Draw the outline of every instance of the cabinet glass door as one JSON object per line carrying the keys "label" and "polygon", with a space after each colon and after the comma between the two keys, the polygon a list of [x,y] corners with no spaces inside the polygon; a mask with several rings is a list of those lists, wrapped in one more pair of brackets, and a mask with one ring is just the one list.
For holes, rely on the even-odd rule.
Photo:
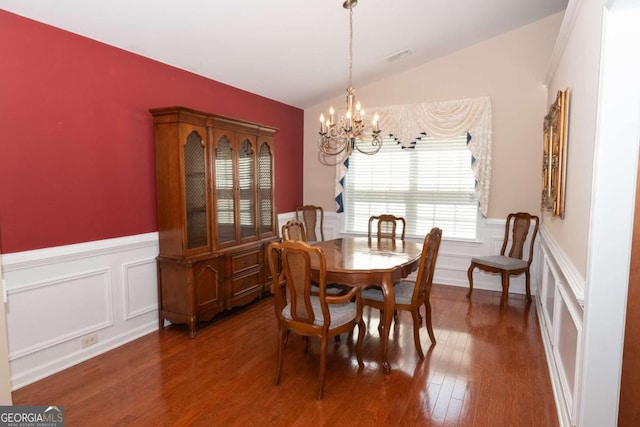
{"label": "cabinet glass door", "polygon": [[258,157],[258,186],[259,220],[259,233],[262,234],[273,232],[273,202],[272,167],[273,159],[270,147],[267,142],[263,142],[260,146]]}
{"label": "cabinet glass door", "polygon": [[208,236],[207,227],[208,221],[206,195],[206,176],[205,147],[201,137],[196,131],[192,131],[189,135],[184,146],[184,166],[186,227],[187,241],[187,249],[193,249],[208,246]]}
{"label": "cabinet glass door", "polygon": [[235,209],[234,198],[233,173],[233,154],[230,142],[226,135],[222,135],[218,140],[216,145],[215,168],[215,198],[216,214],[217,236],[217,243],[221,244],[235,240],[234,213]]}
{"label": "cabinet glass door", "polygon": [[255,155],[252,142],[247,138],[243,137],[240,145],[238,161],[238,175],[239,197],[238,203],[239,215],[240,237],[243,239],[256,236],[255,227]]}

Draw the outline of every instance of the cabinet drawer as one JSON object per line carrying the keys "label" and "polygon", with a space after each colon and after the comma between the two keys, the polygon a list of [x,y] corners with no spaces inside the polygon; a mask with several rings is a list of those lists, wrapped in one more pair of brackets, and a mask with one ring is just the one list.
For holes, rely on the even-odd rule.
{"label": "cabinet drawer", "polygon": [[255,273],[244,276],[237,278],[232,281],[233,295],[235,296],[254,289],[259,286],[259,272],[255,272]]}
{"label": "cabinet drawer", "polygon": [[254,252],[246,253],[242,254],[234,255],[232,259],[232,276],[240,272],[256,267],[259,263],[259,250]]}

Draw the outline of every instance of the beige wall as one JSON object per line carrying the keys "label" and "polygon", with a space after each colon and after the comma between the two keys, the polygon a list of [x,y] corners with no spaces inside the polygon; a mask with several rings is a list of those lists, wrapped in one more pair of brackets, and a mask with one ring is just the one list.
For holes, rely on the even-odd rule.
{"label": "beige wall", "polygon": [[[493,162],[492,185],[488,215],[491,218],[504,218],[509,212],[522,210],[536,213],[540,211],[542,136],[542,121],[547,109],[547,91],[543,83],[562,18],[560,13],[433,61],[408,71],[361,88],[355,80],[358,98],[365,106],[416,103],[486,96],[491,96],[493,119]],[[330,104],[343,105],[344,97],[340,96],[305,110],[304,151],[304,202],[318,204],[330,211],[334,211],[334,168],[321,165],[317,157],[317,133],[320,113],[326,113]]]}

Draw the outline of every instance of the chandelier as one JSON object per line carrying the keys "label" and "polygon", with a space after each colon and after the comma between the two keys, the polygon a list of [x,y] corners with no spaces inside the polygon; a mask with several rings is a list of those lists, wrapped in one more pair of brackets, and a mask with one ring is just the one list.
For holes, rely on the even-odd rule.
{"label": "chandelier", "polygon": [[371,123],[370,135],[366,135],[366,128],[364,120],[365,113],[360,104],[355,98],[355,90],[352,85],[353,39],[353,9],[357,4],[357,0],[345,0],[343,7],[349,10],[349,71],[345,113],[336,120],[335,112],[332,106],[329,111],[329,116],[326,120],[322,113],[320,117],[320,128],[319,151],[324,156],[335,156],[342,155],[347,158],[355,149],[362,153],[371,155],[377,153],[382,146],[381,131],[378,124],[379,116],[375,114]]}

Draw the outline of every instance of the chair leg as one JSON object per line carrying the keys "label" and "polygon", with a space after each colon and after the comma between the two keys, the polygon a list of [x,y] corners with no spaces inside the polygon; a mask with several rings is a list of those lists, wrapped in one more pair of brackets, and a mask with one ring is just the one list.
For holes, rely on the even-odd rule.
{"label": "chair leg", "polygon": [[469,298],[470,297],[473,290],[473,271],[476,266],[474,263],[472,263],[469,268],[467,272],[468,279],[469,285],[469,290],[467,294],[467,298]]}
{"label": "chair leg", "polygon": [[325,377],[326,368],[327,348],[327,338],[325,335],[321,340],[320,358],[320,362],[319,383],[317,393],[317,399],[319,400],[323,398],[324,383]]}
{"label": "chair leg", "polygon": [[526,289],[527,301],[530,303],[532,301],[530,289],[530,274],[529,270],[526,270],[525,273]]}
{"label": "chair leg", "polygon": [[420,359],[424,359],[424,355],[421,347],[420,338],[419,325],[420,327],[419,315],[417,307],[414,307],[411,311],[413,322],[414,343],[415,343],[416,350],[420,358]]}
{"label": "chair leg", "polygon": [[436,343],[436,339],[433,331],[432,324],[432,319],[430,302],[431,301],[427,300],[424,302],[425,310],[425,321],[427,330],[431,341],[434,346]]}
{"label": "chair leg", "polygon": [[502,275],[502,289],[501,308],[506,308],[507,306],[508,295],[509,289],[509,283],[510,279],[509,274],[508,272],[503,272]]}
{"label": "chair leg", "polygon": [[[384,311],[380,309],[380,320],[378,326],[378,330],[381,335],[382,335],[383,327],[383,323]],[[395,325],[399,325],[399,315],[398,310],[395,310],[393,320]]]}
{"label": "chair leg", "polygon": [[358,323],[358,336],[356,346],[356,354],[358,362],[359,367],[363,369],[364,365],[362,357],[362,345],[363,339],[365,335],[365,324],[363,320],[361,319]]}
{"label": "chair leg", "polygon": [[274,381],[274,385],[278,385],[280,381],[282,369],[283,361],[283,355],[285,344],[286,337],[288,334],[288,330],[286,331],[279,327],[278,336],[277,362],[277,366],[276,375]]}

